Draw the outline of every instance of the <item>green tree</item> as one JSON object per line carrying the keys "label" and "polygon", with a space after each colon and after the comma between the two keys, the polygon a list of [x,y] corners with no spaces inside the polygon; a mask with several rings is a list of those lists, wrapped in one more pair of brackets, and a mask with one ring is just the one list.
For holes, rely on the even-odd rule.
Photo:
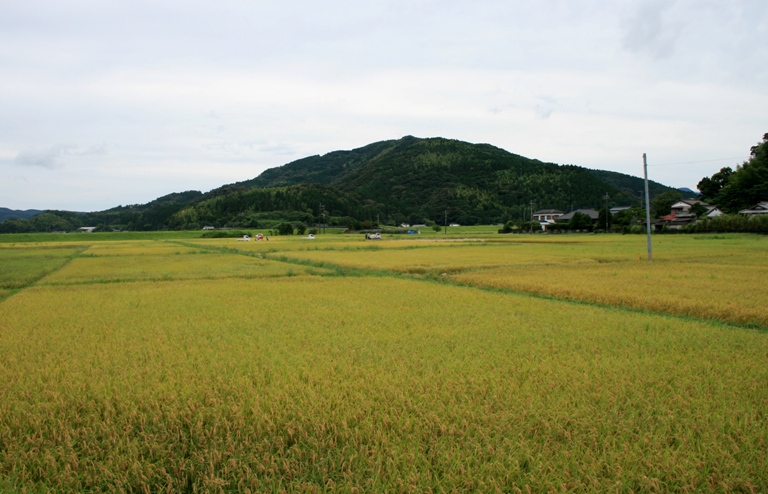
{"label": "green tree", "polygon": [[707,212],[708,208],[699,203],[697,203],[690,207],[690,213],[696,215],[694,216],[699,217],[701,216]]}
{"label": "green tree", "polygon": [[651,200],[651,205],[652,213],[656,218],[670,214],[672,205],[682,199],[682,192],[675,190],[673,191],[668,191],[663,193]]}
{"label": "green tree", "polygon": [[589,215],[579,212],[575,212],[573,216],[569,222],[569,229],[576,230],[591,230],[593,225],[592,221]]}
{"label": "green tree", "polygon": [[724,186],[728,183],[733,171],[730,167],[724,167],[718,172],[712,175],[712,177],[705,177],[696,185],[705,200],[712,200],[716,198]]}
{"label": "green tree", "polygon": [[620,211],[613,215],[613,224],[618,225],[624,227],[624,226],[628,227],[638,222],[642,218],[644,218],[644,210],[640,208],[631,208],[624,210]]}
{"label": "green tree", "polygon": [[728,212],[737,213],[740,209],[744,209],[761,201],[768,200],[768,133],[766,133],[761,142],[751,148],[751,158],[738,168],[733,173],[716,198],[716,204]]}
{"label": "green tree", "polygon": [[281,235],[292,235],[294,231],[294,228],[292,224],[283,222],[285,223],[280,223],[277,227],[278,234]]}
{"label": "green tree", "polygon": [[69,231],[73,229],[71,223],[57,215],[50,212],[44,212],[34,216],[29,220],[32,226],[34,231]]}
{"label": "green tree", "polygon": [[606,231],[611,227],[613,218],[609,211],[607,207],[603,207],[599,212],[598,219],[595,227],[602,229],[606,229]]}

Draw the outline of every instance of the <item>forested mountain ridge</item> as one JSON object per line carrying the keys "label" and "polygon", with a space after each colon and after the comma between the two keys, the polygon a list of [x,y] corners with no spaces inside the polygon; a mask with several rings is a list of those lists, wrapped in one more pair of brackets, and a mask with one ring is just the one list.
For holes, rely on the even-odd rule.
{"label": "forested mountain ridge", "polygon": [[[492,223],[530,214],[531,202],[535,208],[556,208],[564,210],[581,207],[598,207],[605,204],[605,193],[609,194],[610,204],[631,205],[639,203],[642,179],[614,172],[603,172],[570,165],[557,165],[523,157],[488,144],[473,144],[451,139],[406,137],[401,139],[378,142],[350,151],[337,151],[321,156],[312,156],[266,171],[256,178],[239,184],[246,186],[272,187],[308,183],[317,183],[329,185],[371,204],[378,204],[381,218],[406,221],[440,220],[448,212],[449,219],[463,223]],[[652,182],[652,195],[674,189]]]}
{"label": "forested mountain ridge", "polygon": [[36,215],[43,212],[42,210],[12,210],[8,208],[0,207],[0,222],[10,219],[26,219]]}
{"label": "forested mountain ridge", "polygon": [[[222,227],[251,227],[271,225],[281,221],[344,224],[368,220],[391,224],[449,221],[465,224],[498,223],[530,217],[531,209],[555,208],[567,211],[577,208],[604,206],[608,195],[608,205],[638,205],[642,179],[618,173],[587,169],[579,166],[548,163],[514,154],[489,144],[475,144],[443,138],[419,138],[407,136],[400,139],[377,142],[350,151],[334,151],[321,156],[311,156],[265,171],[253,179],[220,187],[203,194],[197,191],[169,194],[144,205],[121,206],[100,212],[80,214],[52,211],[45,212],[44,221],[29,220],[0,225],[0,232],[68,229],[67,224],[75,228],[86,225],[120,229],[145,230],[197,228],[207,225]],[[652,196],[669,188],[659,184],[651,184]]]}

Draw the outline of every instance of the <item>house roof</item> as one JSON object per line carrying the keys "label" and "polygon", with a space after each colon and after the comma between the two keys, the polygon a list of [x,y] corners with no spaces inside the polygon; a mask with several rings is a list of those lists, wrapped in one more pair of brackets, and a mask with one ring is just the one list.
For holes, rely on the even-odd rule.
{"label": "house roof", "polygon": [[674,208],[685,207],[686,204],[689,207],[699,204],[706,207],[710,207],[711,205],[703,201],[695,199],[682,199],[677,202],[670,207]]}
{"label": "house roof", "polygon": [[577,212],[588,215],[592,220],[597,220],[599,216],[598,211],[591,209],[579,209],[563,215],[555,219],[559,222],[569,221]]}
{"label": "house roof", "polygon": [[768,201],[761,201],[756,205],[750,208],[743,210],[739,211],[740,214],[768,214]]}
{"label": "house roof", "polygon": [[533,215],[537,215],[556,214],[564,214],[564,212],[556,209],[543,209],[537,211],[533,213]]}

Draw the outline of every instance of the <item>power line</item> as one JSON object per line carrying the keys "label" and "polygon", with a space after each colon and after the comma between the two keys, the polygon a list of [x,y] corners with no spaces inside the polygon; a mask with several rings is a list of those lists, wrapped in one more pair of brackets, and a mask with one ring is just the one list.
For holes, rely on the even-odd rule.
{"label": "power line", "polygon": [[742,157],[735,157],[731,158],[723,158],[706,160],[690,161],[682,162],[668,163],[649,165],[646,166],[650,167],[663,166],[667,166],[685,164],[695,164],[700,163],[711,162],[731,160],[742,159]]}

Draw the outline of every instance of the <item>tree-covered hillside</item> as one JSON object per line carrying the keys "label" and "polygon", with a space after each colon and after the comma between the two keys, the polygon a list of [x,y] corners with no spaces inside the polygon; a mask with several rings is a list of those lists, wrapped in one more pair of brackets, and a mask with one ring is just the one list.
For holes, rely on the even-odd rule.
{"label": "tree-covered hillside", "polygon": [[319,184],[302,184],[286,187],[241,189],[229,194],[221,195],[195,203],[173,214],[167,221],[167,227],[174,229],[189,229],[200,228],[207,225],[218,227],[230,226],[252,228],[271,224],[281,221],[297,222],[306,224],[333,223],[347,225],[351,219],[365,219],[376,218],[377,207],[364,206],[358,199],[335,188]]}
{"label": "tree-covered hillside", "polygon": [[[643,180],[617,173],[592,170],[577,166],[546,163],[514,154],[488,144],[473,144],[456,140],[407,136],[401,139],[377,142],[357,149],[304,158],[264,172],[253,179],[217,188],[205,194],[195,191],[170,194],[144,205],[121,206],[100,212],[80,214],[49,210],[37,220],[17,220],[0,224],[0,232],[73,229],[82,226],[97,226],[103,229],[147,230],[197,228],[208,225],[219,227],[268,227],[281,221],[348,224],[354,221],[380,221],[387,224],[434,222],[442,224],[446,220],[463,224],[497,223],[530,218],[531,210],[553,208],[567,211],[577,208],[602,208],[608,193],[610,205],[636,205]],[[652,184],[652,195],[671,189],[660,184]]]}
{"label": "tree-covered hillside", "polygon": [[166,229],[169,218],[184,207],[204,196],[200,191],[185,191],[187,192],[169,194],[142,205],[118,206],[105,211],[84,213],[51,210],[42,212],[28,219],[11,219],[0,223],[0,233],[16,233],[56,231],[71,231],[84,226],[95,226],[102,230],[118,229],[123,230],[159,230]]}
{"label": "tree-covered hillside", "polygon": [[303,159],[266,171],[257,178],[239,185],[271,187],[310,182],[330,185],[376,207],[381,218],[391,222],[444,221],[446,211],[449,220],[467,224],[500,222],[530,214],[531,202],[534,208],[557,208],[565,210],[581,207],[597,207],[604,204],[605,193],[609,194],[613,204],[633,204],[636,200],[632,194],[604,182],[589,170],[575,166],[562,166],[526,158],[487,144],[475,144],[440,138],[421,139],[409,136],[398,140],[384,141],[350,151],[341,151]]}
{"label": "tree-covered hillside", "polygon": [[301,159],[282,166],[266,170],[258,177],[236,184],[247,188],[260,187],[282,187],[306,183],[332,184],[342,176],[352,173],[381,153],[385,153],[399,141],[390,140],[375,143],[349,151],[334,151],[321,156],[317,155]]}
{"label": "tree-covered hillside", "polygon": [[[642,178],[611,171],[590,169],[589,171],[599,179],[604,182],[615,187],[626,196],[635,197],[639,204],[644,188],[644,179]],[[676,189],[651,180],[649,180],[649,192],[652,198],[660,195],[666,192],[674,192]]]}

